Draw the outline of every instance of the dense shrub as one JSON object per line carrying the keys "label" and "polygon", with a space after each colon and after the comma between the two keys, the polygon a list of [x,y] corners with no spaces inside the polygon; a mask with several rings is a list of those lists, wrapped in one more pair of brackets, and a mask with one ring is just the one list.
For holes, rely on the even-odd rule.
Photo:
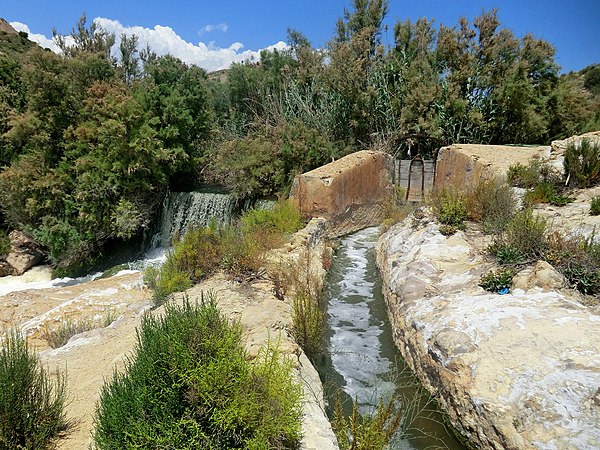
{"label": "dense shrub", "polygon": [[574,143],[570,143],[565,151],[564,160],[564,169],[566,178],[569,186],[575,187],[586,188],[600,184],[600,145],[593,143],[588,139],[582,139],[579,144]]}
{"label": "dense shrub", "polygon": [[282,233],[290,234],[295,232],[303,226],[303,222],[298,208],[288,201],[279,201],[273,209],[256,209],[250,210],[243,214],[241,219],[242,229],[245,233],[252,233],[258,230],[270,230]]}
{"label": "dense shrub", "polygon": [[250,364],[241,342],[241,326],[230,324],[217,308],[214,297],[211,295],[199,305],[193,305],[186,299],[181,307],[169,305],[162,317],[144,316],[133,357],[127,362],[124,373],[115,373],[112,380],[104,385],[96,412],[94,441],[98,449],[152,448],[193,449],[296,449],[300,438],[300,408],[301,388],[292,380],[291,363],[280,359],[276,350],[267,348]]}
{"label": "dense shrub", "polygon": [[533,213],[529,208],[516,214],[507,225],[503,233],[497,237],[495,242],[490,246],[489,251],[497,258],[500,263],[504,264],[529,261],[543,258],[548,247],[546,235],[547,229],[547,223],[545,219]]}
{"label": "dense shrub", "polygon": [[507,224],[515,214],[516,210],[516,199],[511,187],[507,185],[494,180],[485,180],[478,184],[469,197],[469,215],[473,220],[481,222],[485,232],[498,233],[503,231]]}
{"label": "dense shrub", "polygon": [[66,376],[59,374],[56,382],[52,382],[48,374],[41,365],[36,355],[29,350],[26,340],[18,332],[14,331],[7,336],[0,352],[0,450],[23,449],[41,450],[50,447],[53,440],[69,428],[70,424],[65,417],[66,389],[65,391]]}
{"label": "dense shrub", "polygon": [[7,256],[11,249],[11,242],[5,230],[0,229],[0,258]]}
{"label": "dense shrub", "polygon": [[510,185],[522,188],[532,188],[541,181],[540,168],[541,162],[537,159],[532,159],[526,166],[520,163],[517,163],[510,166],[507,172],[507,180]]}
{"label": "dense shrub", "polygon": [[451,234],[458,229],[465,229],[465,221],[468,216],[468,204],[466,196],[459,190],[452,188],[444,188],[433,193],[431,200],[434,213],[438,219],[439,223],[446,227],[440,227],[440,231],[444,230],[444,234]]}

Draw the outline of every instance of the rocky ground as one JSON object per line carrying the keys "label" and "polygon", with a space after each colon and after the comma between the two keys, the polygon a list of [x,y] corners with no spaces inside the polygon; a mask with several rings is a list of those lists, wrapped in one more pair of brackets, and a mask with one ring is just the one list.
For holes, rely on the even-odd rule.
{"label": "rocky ground", "polygon": [[[104,382],[112,377],[114,370],[122,369],[125,359],[132,354],[136,341],[136,330],[144,313],[152,309],[151,292],[143,286],[142,274],[138,272],[93,281],[75,286],[14,292],[0,297],[1,319],[5,329],[12,326],[21,328],[50,371],[67,370],[68,416],[74,423],[72,430],[57,443],[60,450],[79,450],[87,448],[91,441],[94,409]],[[282,354],[296,361],[296,376],[305,389],[303,424],[303,449],[337,449],[331,428],[324,412],[323,394],[318,374],[291,336],[291,303],[275,298],[272,280],[266,278],[250,283],[238,283],[220,274],[185,292],[191,300],[199,299],[203,292],[215,292],[220,309],[233,320],[239,320],[243,328],[243,337],[249,356],[254,357],[260,348],[269,342],[278,344]],[[321,261],[323,252],[328,251],[322,239],[323,224],[313,223],[293,237],[292,242],[271,258],[280,266],[307,258],[318,262],[316,271],[323,275]],[[44,339],[44,330],[54,327],[66,319],[76,321],[84,319],[100,321],[109,313],[114,320],[108,327],[101,327],[73,336],[66,345],[52,350]],[[173,301],[181,301],[182,295],[178,295]],[[160,308],[152,313],[161,314]]]}
{"label": "rocky ground", "polygon": [[[404,356],[424,384],[435,393],[457,427],[476,443],[477,448],[512,449],[583,449],[600,448],[600,314],[598,307],[585,306],[579,293],[563,288],[563,278],[544,262],[533,265],[517,277],[518,287],[506,295],[490,294],[477,285],[481,276],[493,266],[493,261],[483,252],[489,241],[480,231],[472,228],[449,237],[440,234],[436,223],[425,214],[421,219],[413,217],[393,227],[381,237],[378,246],[378,263],[381,269],[396,342]],[[572,209],[583,208],[580,201],[559,213],[562,218],[569,216]]]}

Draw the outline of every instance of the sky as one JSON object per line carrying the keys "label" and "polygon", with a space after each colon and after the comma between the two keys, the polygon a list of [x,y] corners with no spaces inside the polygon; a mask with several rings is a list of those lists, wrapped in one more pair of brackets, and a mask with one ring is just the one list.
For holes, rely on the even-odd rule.
{"label": "sky", "polygon": [[[314,47],[323,47],[333,35],[337,20],[350,5],[351,0],[211,0],[132,1],[124,0],[0,0],[0,15],[18,30],[28,32],[31,39],[47,47],[52,47],[52,29],[56,28],[61,34],[68,34],[83,12],[87,13],[88,21],[96,19],[105,29],[117,33],[138,34],[143,48],[146,42],[159,54],[170,53],[188,63],[196,64],[210,71],[226,68],[233,62],[258,59],[261,49],[285,48],[288,27],[302,32],[311,42]],[[600,63],[600,0],[389,0],[390,8],[385,22],[388,31],[383,36],[384,43],[393,44],[393,26],[396,22],[423,17],[434,19],[437,25],[454,26],[460,17],[465,16],[471,21],[484,10],[497,9],[501,26],[511,29],[516,36],[521,37],[528,33],[551,42],[556,47],[556,60],[563,72],[576,71],[594,63]]]}

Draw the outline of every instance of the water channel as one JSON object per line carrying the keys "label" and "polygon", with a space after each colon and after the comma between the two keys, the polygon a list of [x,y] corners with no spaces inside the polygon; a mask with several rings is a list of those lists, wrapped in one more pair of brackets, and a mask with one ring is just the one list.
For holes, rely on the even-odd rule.
{"label": "water channel", "polygon": [[375,245],[378,235],[378,228],[369,228],[343,238],[333,260],[326,289],[328,326],[327,335],[327,350],[318,367],[327,394],[331,414],[338,395],[344,403],[346,413],[350,412],[352,400],[356,399],[361,413],[373,414],[381,400],[388,401],[395,393],[405,411],[402,429],[391,444],[390,449],[433,449],[438,448],[460,450],[465,448],[443,424],[442,417],[435,404],[420,386],[410,370],[403,361],[393,342],[386,306],[381,290],[381,279],[375,263]]}

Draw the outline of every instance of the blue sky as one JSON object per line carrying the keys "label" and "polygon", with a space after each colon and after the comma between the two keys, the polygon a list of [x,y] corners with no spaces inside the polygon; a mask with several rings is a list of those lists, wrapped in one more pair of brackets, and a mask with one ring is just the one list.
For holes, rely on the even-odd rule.
{"label": "blue sky", "polygon": [[[51,29],[55,27],[62,33],[68,33],[84,10],[90,19],[103,18],[102,25],[118,33],[123,31],[140,33],[160,53],[168,51],[183,59],[200,65],[209,70],[225,67],[233,61],[238,61],[257,56],[260,49],[284,45],[288,27],[298,29],[309,38],[314,46],[323,46],[333,34],[336,21],[350,1],[315,0],[274,1],[270,0],[154,1],[101,0],[92,1],[70,0],[0,0],[0,16],[35,36],[42,42],[44,36],[51,38]],[[390,10],[386,22],[389,26],[387,41],[391,44],[393,24],[399,20],[427,17],[449,26],[455,25],[459,17],[464,15],[471,20],[485,9],[497,8],[502,25],[509,28],[520,38],[528,32],[551,42],[557,49],[556,59],[565,72],[579,70],[592,63],[600,63],[600,0],[390,0]]]}

